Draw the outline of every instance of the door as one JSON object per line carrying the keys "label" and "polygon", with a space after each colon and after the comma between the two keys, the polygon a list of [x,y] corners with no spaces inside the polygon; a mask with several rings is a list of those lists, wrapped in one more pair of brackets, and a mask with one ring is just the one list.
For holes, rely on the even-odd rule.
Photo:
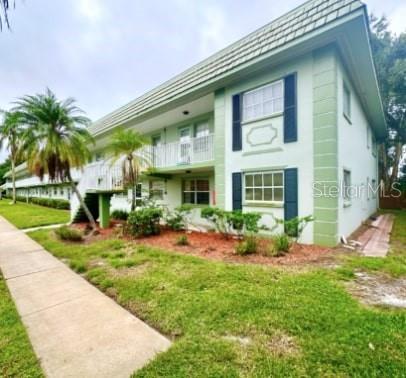
{"label": "door", "polygon": [[164,164],[162,164],[162,160],[164,156],[161,146],[161,135],[157,135],[152,137],[152,147],[153,145],[152,154],[153,166],[156,167],[160,167]]}
{"label": "door", "polygon": [[179,139],[180,143],[179,154],[179,163],[182,164],[190,164],[191,162],[191,132],[190,127],[186,127],[179,130]]}

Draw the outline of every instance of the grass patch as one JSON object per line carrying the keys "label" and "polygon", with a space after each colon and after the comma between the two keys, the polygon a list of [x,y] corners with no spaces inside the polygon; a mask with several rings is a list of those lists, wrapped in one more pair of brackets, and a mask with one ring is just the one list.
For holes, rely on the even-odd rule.
{"label": "grass patch", "polygon": [[34,353],[23,325],[17,312],[9,293],[4,280],[0,272],[0,377],[43,377],[39,363]]}
{"label": "grass patch", "polygon": [[0,215],[2,216],[12,223],[18,228],[21,229],[54,224],[68,223],[70,216],[69,211],[56,209],[37,205],[18,202],[14,205],[11,205],[9,199],[0,200]]}
{"label": "grass patch", "polygon": [[[406,311],[364,307],[345,291],[342,279],[351,279],[351,269],[343,268],[338,272],[323,268],[301,272],[251,265],[241,265],[210,261],[194,257],[113,240],[105,240],[83,245],[73,245],[60,241],[48,230],[32,232],[31,236],[57,257],[66,259],[70,264],[83,263],[87,268],[84,276],[107,292],[114,293],[114,298],[121,304],[174,340],[173,346],[134,375],[140,377],[275,376],[401,376],[404,372],[404,351],[406,347]],[[102,260],[105,264],[94,266],[90,262]]]}

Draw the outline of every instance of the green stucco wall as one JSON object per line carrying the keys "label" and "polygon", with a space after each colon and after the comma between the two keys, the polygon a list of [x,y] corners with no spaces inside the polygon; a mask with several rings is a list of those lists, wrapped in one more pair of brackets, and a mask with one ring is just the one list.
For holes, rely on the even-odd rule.
{"label": "green stucco wall", "polygon": [[214,110],[215,108],[214,127],[215,134],[214,138],[215,176],[215,184],[216,206],[224,209],[225,205],[225,132],[225,93],[224,89],[215,91]]}
{"label": "green stucco wall", "polygon": [[[319,188],[323,187],[328,189],[334,186],[338,186],[338,158],[337,113],[337,63],[336,54],[334,48],[329,46],[322,49],[318,50],[313,53],[313,112],[314,156],[313,164],[314,168],[314,183]],[[314,243],[329,246],[333,246],[337,244],[338,240],[338,196],[318,196],[315,192],[314,199],[314,215],[315,219],[314,228]]]}

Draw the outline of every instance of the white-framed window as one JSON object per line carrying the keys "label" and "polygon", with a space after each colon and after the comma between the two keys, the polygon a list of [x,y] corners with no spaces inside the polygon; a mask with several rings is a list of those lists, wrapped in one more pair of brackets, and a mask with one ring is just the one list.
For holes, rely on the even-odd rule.
{"label": "white-framed window", "polygon": [[243,95],[243,106],[242,104],[243,121],[249,121],[273,115],[283,111],[283,80],[277,81],[250,91],[245,92]]}
{"label": "white-framed window", "polygon": [[209,135],[210,134],[209,125],[207,121],[203,122],[201,122],[196,124],[195,127],[195,137],[198,138],[205,137]]}
{"label": "white-framed window", "polygon": [[284,202],[284,182],[283,171],[268,171],[264,172],[244,173],[244,194],[245,202],[262,202],[266,203],[275,202]]}
{"label": "white-framed window", "polygon": [[195,179],[187,179],[183,180],[182,187],[182,202],[186,204],[193,204],[210,205],[210,185],[208,179],[200,178]]}
{"label": "white-framed window", "polygon": [[344,169],[343,172],[343,194],[344,202],[348,203],[351,202],[351,171],[347,169]]}
{"label": "white-framed window", "polygon": [[[151,200],[163,200],[164,198],[165,189],[165,185],[164,181],[159,180],[149,181],[149,186],[150,190],[149,194]],[[141,198],[141,194],[140,192],[140,196]]]}
{"label": "white-framed window", "polygon": [[344,81],[343,86],[343,112],[344,116],[350,120],[351,118],[351,93],[349,88],[347,84]]}

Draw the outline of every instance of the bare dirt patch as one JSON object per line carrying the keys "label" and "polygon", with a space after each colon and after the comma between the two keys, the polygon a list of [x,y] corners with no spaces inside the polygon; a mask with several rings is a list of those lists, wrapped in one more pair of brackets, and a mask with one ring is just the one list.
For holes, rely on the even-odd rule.
{"label": "bare dirt patch", "polygon": [[279,357],[288,356],[294,355],[299,353],[299,348],[294,338],[295,337],[290,336],[285,333],[281,332],[277,332],[272,336],[271,340],[267,342],[267,346],[271,353]]}
{"label": "bare dirt patch", "polygon": [[397,279],[382,275],[374,275],[363,272],[357,272],[355,281],[348,284],[348,289],[352,295],[353,295],[366,305],[374,305],[394,307],[402,308],[406,308],[406,278],[400,278]]}

